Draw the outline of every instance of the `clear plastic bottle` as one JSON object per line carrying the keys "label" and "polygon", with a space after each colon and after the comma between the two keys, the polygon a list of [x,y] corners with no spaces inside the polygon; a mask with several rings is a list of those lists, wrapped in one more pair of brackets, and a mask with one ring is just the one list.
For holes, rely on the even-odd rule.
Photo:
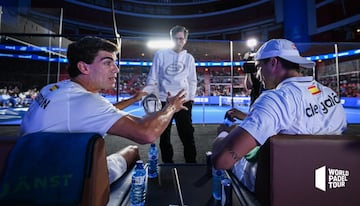
{"label": "clear plastic bottle", "polygon": [[142,160],[138,160],[136,163],[135,169],[133,174],[132,179],[130,198],[130,205],[133,206],[144,206],[145,202],[145,187],[146,171]]}
{"label": "clear plastic bottle", "polygon": [[221,193],[222,187],[221,182],[224,176],[224,170],[218,170],[213,167],[212,170],[212,194],[215,200],[221,200]]}
{"label": "clear plastic bottle", "polygon": [[148,178],[156,178],[158,175],[158,150],[155,143],[152,143],[148,151]]}
{"label": "clear plastic bottle", "polygon": [[221,202],[221,206],[232,206],[232,183],[230,179],[225,177],[224,177],[222,181],[221,180],[222,188],[222,193]]}

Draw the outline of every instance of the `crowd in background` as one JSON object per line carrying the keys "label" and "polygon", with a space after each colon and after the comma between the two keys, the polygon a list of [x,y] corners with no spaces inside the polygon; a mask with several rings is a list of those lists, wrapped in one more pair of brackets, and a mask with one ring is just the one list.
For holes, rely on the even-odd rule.
{"label": "crowd in background", "polygon": [[[341,97],[360,97],[360,85],[359,78],[355,76],[353,75],[355,74],[351,74],[349,75],[344,75],[340,76],[339,85],[340,90],[339,92]],[[337,91],[337,78],[335,77],[325,77],[327,78],[322,78],[318,81],[321,82],[321,83],[330,87],[335,91]]]}
{"label": "crowd in background", "polygon": [[[231,85],[230,70],[210,70],[206,71],[202,69],[198,71],[198,83],[197,96],[230,96],[231,94],[230,83]],[[27,107],[35,97],[38,92],[38,88],[33,88],[22,90],[20,89],[21,87],[15,84],[3,85],[0,88],[0,107]],[[143,88],[146,82],[147,72],[137,72],[133,73],[128,71],[121,73],[120,78],[118,93],[124,95],[131,95]],[[342,75],[339,81],[340,89],[340,97],[360,97],[360,84],[357,78],[353,75]],[[247,96],[248,92],[241,86],[242,80],[237,72],[233,79],[234,89],[234,96]],[[334,77],[328,77],[319,79],[321,83],[330,87],[337,91],[337,79]],[[117,91],[115,89],[110,91],[103,91],[110,95],[116,95]],[[206,75],[209,79],[209,81],[205,81]]]}
{"label": "crowd in background", "polygon": [[10,85],[11,86],[5,86],[1,88],[0,89],[0,106],[3,107],[25,107],[29,106],[32,101],[36,96],[38,92],[37,88],[28,89],[24,91],[21,91],[18,86],[14,86]]}

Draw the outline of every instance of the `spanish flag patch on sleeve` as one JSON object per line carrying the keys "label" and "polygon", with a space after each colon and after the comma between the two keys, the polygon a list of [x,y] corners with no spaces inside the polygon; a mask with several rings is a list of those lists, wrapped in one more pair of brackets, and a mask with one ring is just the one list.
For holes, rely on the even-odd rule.
{"label": "spanish flag patch on sleeve", "polygon": [[308,89],[311,94],[314,95],[321,93],[321,92],[316,85],[311,85],[313,86],[309,86]]}

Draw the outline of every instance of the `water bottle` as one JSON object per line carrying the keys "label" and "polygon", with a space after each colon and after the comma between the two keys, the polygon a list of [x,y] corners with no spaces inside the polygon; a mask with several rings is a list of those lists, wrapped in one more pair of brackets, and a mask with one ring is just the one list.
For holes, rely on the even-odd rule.
{"label": "water bottle", "polygon": [[145,185],[146,171],[142,160],[138,160],[136,163],[135,169],[132,178],[131,188],[130,199],[130,205],[133,206],[144,206],[145,202]]}
{"label": "water bottle", "polygon": [[155,143],[152,143],[148,151],[148,178],[156,178],[158,175],[158,150]]}
{"label": "water bottle", "polygon": [[221,182],[224,176],[224,170],[218,170],[213,167],[212,170],[212,194],[215,200],[221,200],[221,195],[222,187]]}
{"label": "water bottle", "polygon": [[221,202],[221,206],[232,206],[232,184],[230,179],[225,177],[224,177],[222,181],[221,180],[222,188],[222,193]]}

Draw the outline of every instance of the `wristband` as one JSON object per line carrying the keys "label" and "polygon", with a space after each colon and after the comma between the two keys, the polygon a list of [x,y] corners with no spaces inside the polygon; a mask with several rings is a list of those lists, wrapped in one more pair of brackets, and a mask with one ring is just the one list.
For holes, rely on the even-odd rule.
{"label": "wristband", "polygon": [[223,138],[227,136],[229,133],[227,131],[223,131],[219,133],[217,137],[219,138]]}

